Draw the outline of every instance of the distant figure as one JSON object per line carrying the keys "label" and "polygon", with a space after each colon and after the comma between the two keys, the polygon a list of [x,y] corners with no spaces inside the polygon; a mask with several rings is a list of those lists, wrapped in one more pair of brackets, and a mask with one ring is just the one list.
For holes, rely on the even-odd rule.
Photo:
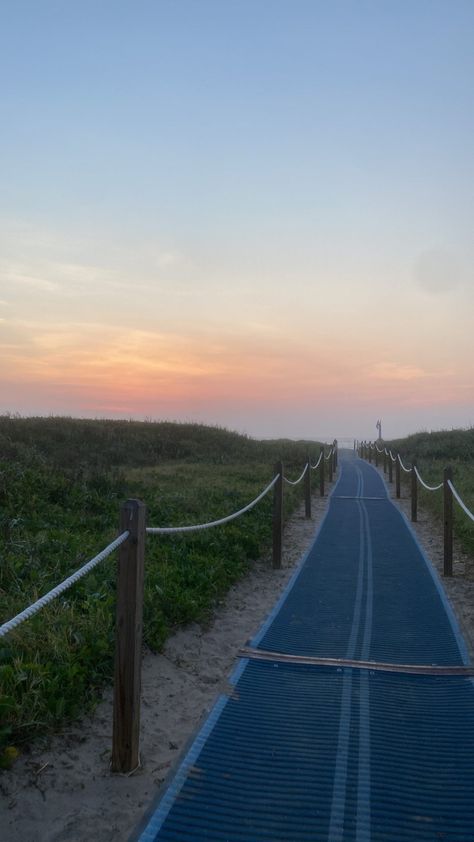
{"label": "distant figure", "polygon": [[378,429],[379,434],[378,438],[380,442],[382,439],[382,425],[381,420],[378,420],[376,424],[376,428]]}

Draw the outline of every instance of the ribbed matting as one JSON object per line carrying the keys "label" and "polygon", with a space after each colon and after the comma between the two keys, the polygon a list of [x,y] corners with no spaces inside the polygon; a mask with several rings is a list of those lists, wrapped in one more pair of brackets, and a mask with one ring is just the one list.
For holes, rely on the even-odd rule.
{"label": "ribbed matting", "polygon": [[[471,677],[410,675],[367,670],[251,660],[242,662],[234,679],[235,687],[229,698],[222,696],[139,838],[143,842],[155,840],[242,842],[310,842],[429,841],[474,842],[474,685]],[[252,647],[283,653],[424,664],[466,664],[463,644],[442,593],[407,524],[387,498],[382,480],[370,466],[350,457],[342,462],[342,471],[321,531],[291,587],[252,643]]]}

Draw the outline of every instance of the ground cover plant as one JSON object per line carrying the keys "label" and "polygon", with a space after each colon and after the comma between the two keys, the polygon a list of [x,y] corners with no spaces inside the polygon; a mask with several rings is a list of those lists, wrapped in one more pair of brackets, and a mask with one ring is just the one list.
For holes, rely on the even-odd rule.
{"label": "ground cover plant", "polygon": [[[286,474],[295,479],[307,459],[308,448],[314,463],[320,445],[287,441],[261,442],[220,429],[200,425],[111,421],[85,421],[66,418],[29,419],[0,417],[0,623],[10,618],[86,562],[116,536],[120,502],[132,496],[146,501],[148,525],[176,525],[207,521],[232,513],[254,498],[272,478],[276,459],[284,458]],[[45,609],[0,641],[0,764],[5,767],[31,741],[91,708],[113,673],[116,558],[114,554]],[[215,602],[271,544],[271,494],[252,511],[224,527],[187,535],[151,536],[147,539],[144,611],[144,640],[151,649],[159,651],[171,630],[184,622],[208,620]],[[285,513],[287,517],[302,496],[301,484],[296,489],[285,486]]]}
{"label": "ground cover plant", "polygon": [[[453,484],[468,508],[474,513],[474,427],[466,430],[456,430],[433,432],[421,432],[402,439],[393,440],[386,443],[393,453],[398,451],[407,467],[415,461],[422,478],[430,485],[436,485],[443,481],[444,468],[450,466],[453,471]],[[474,554],[474,524],[461,509],[455,500],[453,502],[454,524],[454,533],[468,553]],[[428,492],[419,484],[419,495],[420,505],[424,505],[439,518],[443,518],[443,491]],[[410,482],[409,476],[402,471],[402,481]]]}

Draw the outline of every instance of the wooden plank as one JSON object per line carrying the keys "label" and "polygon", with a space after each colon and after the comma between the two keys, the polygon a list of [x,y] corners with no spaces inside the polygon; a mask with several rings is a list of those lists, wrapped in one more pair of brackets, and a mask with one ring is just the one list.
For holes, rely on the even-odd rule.
{"label": "wooden plank", "polygon": [[315,656],[299,655],[257,649],[249,647],[242,647],[238,652],[238,657],[264,661],[283,662],[302,665],[345,667],[375,671],[379,671],[421,675],[458,676],[474,676],[474,666],[454,665],[408,664],[338,658],[327,658]]}

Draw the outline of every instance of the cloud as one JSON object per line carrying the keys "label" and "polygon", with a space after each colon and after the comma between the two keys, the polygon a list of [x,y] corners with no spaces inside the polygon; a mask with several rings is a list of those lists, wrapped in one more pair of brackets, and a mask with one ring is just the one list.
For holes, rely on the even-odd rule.
{"label": "cloud", "polygon": [[463,281],[462,267],[456,256],[448,251],[441,249],[430,249],[420,253],[416,259],[413,271],[415,282],[422,290],[434,295],[448,293],[462,285]]}
{"label": "cloud", "polygon": [[373,365],[368,372],[368,376],[373,379],[381,380],[400,381],[409,381],[429,376],[426,371],[417,366],[406,364],[400,364],[392,362],[381,362]]}
{"label": "cloud", "polygon": [[60,285],[57,283],[42,277],[23,273],[15,271],[2,271],[0,268],[0,280],[7,286],[14,286],[18,284],[34,288],[44,292],[56,292],[60,289]]}

